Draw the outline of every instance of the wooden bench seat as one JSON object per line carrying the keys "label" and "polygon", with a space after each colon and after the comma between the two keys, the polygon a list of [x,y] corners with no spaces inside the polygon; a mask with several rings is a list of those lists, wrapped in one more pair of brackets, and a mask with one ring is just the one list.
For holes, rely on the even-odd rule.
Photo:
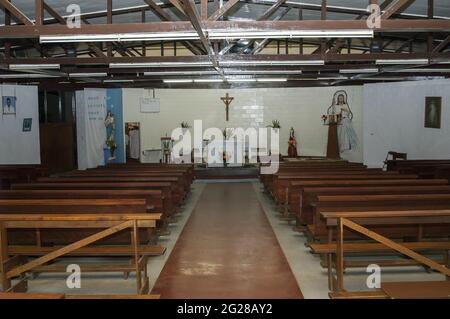
{"label": "wooden bench seat", "polygon": [[[382,244],[376,243],[354,243],[350,242],[343,245],[344,253],[365,252],[376,252],[380,251],[382,252],[388,251],[392,250]],[[434,250],[432,251],[442,250],[443,251],[450,250],[450,240],[445,242],[403,242],[402,245],[407,248],[416,251],[425,251]],[[308,245],[311,249],[313,253],[318,254],[323,254],[336,253],[337,247],[336,243],[313,243]]]}
{"label": "wooden bench seat", "polygon": [[450,299],[450,281],[427,281],[423,282],[385,282],[381,284],[381,289],[389,298],[394,299]]}

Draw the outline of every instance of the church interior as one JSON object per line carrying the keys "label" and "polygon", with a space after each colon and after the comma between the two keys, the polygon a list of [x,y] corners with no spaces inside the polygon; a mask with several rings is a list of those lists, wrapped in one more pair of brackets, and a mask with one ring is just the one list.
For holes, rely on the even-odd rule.
{"label": "church interior", "polygon": [[0,299],[155,299],[220,299],[293,300],[310,299],[449,299],[450,291],[450,1],[444,0],[0,0]]}

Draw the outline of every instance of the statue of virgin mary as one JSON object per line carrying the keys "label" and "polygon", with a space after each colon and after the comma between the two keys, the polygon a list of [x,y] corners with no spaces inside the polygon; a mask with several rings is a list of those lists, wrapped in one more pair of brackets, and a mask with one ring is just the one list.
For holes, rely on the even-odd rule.
{"label": "statue of virgin mary", "polygon": [[348,100],[346,91],[340,90],[342,91],[337,91],[334,95],[332,104],[327,111],[328,115],[337,115],[339,119],[338,134],[339,146],[340,152],[348,151],[356,148],[358,144],[358,138],[353,126],[352,119],[353,121],[353,114],[347,102]]}

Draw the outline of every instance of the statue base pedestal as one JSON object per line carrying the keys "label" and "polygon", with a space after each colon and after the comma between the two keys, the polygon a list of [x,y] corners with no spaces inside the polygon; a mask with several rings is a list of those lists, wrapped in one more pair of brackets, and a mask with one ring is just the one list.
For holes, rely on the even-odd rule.
{"label": "statue base pedestal", "polygon": [[334,123],[330,124],[328,124],[329,129],[328,130],[328,135],[327,152],[326,157],[330,159],[340,159],[340,154],[338,140],[338,125],[340,124]]}

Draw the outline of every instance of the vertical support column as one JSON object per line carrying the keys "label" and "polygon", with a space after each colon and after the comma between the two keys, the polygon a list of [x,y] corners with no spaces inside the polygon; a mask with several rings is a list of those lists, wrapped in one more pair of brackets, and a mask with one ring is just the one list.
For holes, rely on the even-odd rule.
{"label": "vertical support column", "polygon": [[[427,35],[427,51],[430,58],[434,48],[433,43],[433,33],[429,32]],[[428,0],[428,19],[433,19],[434,17],[434,0]]]}
{"label": "vertical support column", "polygon": [[132,242],[134,250],[134,257],[136,276],[137,293],[140,294],[141,289],[142,285],[141,276],[141,271],[139,263],[139,243],[140,245],[139,238],[139,231],[138,224],[137,220],[134,220],[133,224],[132,237]]}
{"label": "vertical support column", "polygon": [[43,8],[43,0],[35,0],[35,24],[38,26],[44,25],[43,24],[44,13]]}
{"label": "vertical support column", "polygon": [[[301,56],[304,52],[303,44],[304,44],[303,38],[300,38],[299,41],[299,53]],[[303,20],[303,9],[301,8],[299,8],[299,20]]]}
{"label": "vertical support column", "polygon": [[11,288],[11,280],[7,278],[7,269],[5,268],[6,262],[7,261],[9,257],[8,252],[8,245],[7,230],[2,222],[1,224],[0,222],[0,282],[2,286],[3,291],[6,291]]}
{"label": "vertical support column", "polygon": [[[10,58],[11,56],[11,43],[8,39],[6,42],[5,40],[5,56],[6,58]],[[5,10],[5,25],[7,26],[11,25],[11,14],[6,8]],[[11,0],[8,0],[8,2],[11,2]]]}
{"label": "vertical support column", "polygon": [[[321,15],[321,20],[327,20],[327,0],[322,0]],[[320,47],[320,51],[323,56],[325,55],[326,51],[326,41],[325,39],[321,39]]]}
{"label": "vertical support column", "polygon": [[337,291],[343,291],[344,289],[343,281],[344,261],[344,255],[343,244],[344,238],[343,230],[344,232],[343,225],[343,218],[338,218],[337,227],[337,240],[336,245],[337,243],[336,256],[336,275],[337,279],[336,288]]}
{"label": "vertical support column", "polygon": [[[112,12],[113,6],[112,1],[114,0],[107,0],[107,24],[112,24],[113,22],[113,17]],[[107,53],[108,57],[112,57],[113,56],[112,43],[108,42],[107,45]]]}
{"label": "vertical support column", "polygon": [[[445,259],[446,267],[450,269],[450,250],[447,250],[445,253]],[[450,276],[446,276],[446,280],[449,281],[450,281]]]}
{"label": "vertical support column", "polygon": [[[144,8],[141,13],[141,21],[143,24],[146,23],[146,11]],[[142,41],[142,52],[143,56],[146,56],[146,42],[144,41]]]}
{"label": "vertical support column", "polygon": [[[326,255],[327,261],[328,283],[329,289],[330,291],[334,291],[334,284],[333,265],[333,254],[329,253]],[[333,232],[332,228],[328,228],[328,244],[332,244],[333,242]]]}

